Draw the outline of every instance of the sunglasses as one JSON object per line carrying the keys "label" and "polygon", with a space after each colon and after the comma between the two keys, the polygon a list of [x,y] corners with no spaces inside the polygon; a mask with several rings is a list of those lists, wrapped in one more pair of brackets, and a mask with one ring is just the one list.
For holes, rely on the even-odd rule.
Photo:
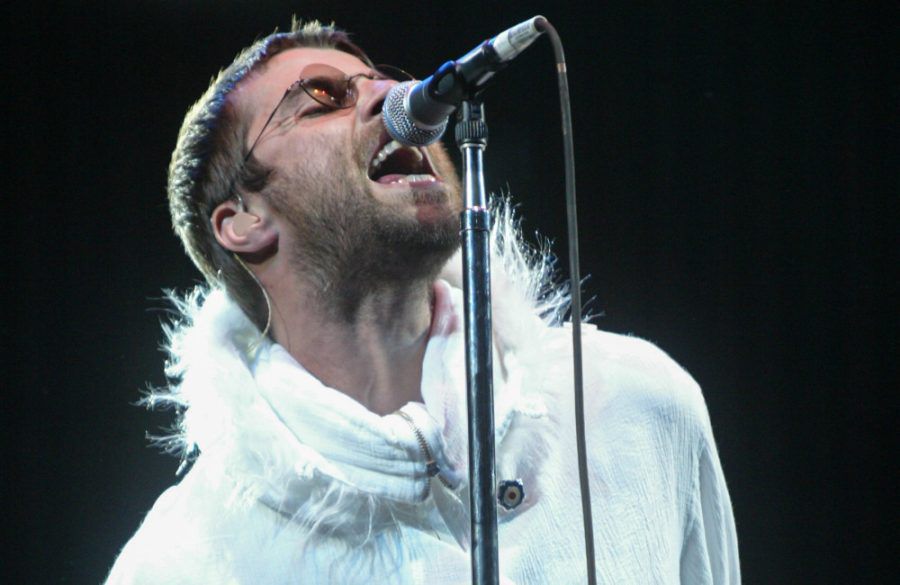
{"label": "sunglasses", "polygon": [[412,76],[401,69],[388,65],[377,65],[372,72],[349,75],[332,66],[324,64],[310,64],[301,71],[300,78],[289,87],[269,116],[244,158],[244,163],[248,161],[263,134],[279,112],[285,113],[285,119],[295,119],[306,116],[326,114],[336,110],[351,108],[356,105],[358,97],[355,81],[361,77],[373,80],[395,80],[401,82],[413,80]]}

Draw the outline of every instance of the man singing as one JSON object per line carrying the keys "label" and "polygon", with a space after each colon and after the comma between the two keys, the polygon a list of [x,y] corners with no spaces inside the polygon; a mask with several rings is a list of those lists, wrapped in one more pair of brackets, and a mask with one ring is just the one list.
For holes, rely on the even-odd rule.
{"label": "man singing", "polygon": [[[389,139],[380,114],[385,95],[403,74],[377,66],[341,31],[314,22],[263,38],[237,57],[186,115],[169,170],[168,191],[174,229],[209,284],[182,301],[183,319],[169,329],[171,388],[147,397],[150,405],[174,405],[179,413],[178,433],[160,440],[193,467],[159,498],[112,568],[109,584],[470,583],[465,376],[458,247],[460,184],[442,146],[407,148]],[[649,342],[591,329],[584,334],[587,439],[599,582],[606,583],[738,583],[740,579],[733,516],[704,401],[695,381]],[[501,581],[510,585],[586,583],[573,418],[569,333],[558,323],[566,299],[548,285],[548,263],[522,245],[508,210],[499,209],[494,236],[494,335],[497,479],[519,481],[498,508]]]}

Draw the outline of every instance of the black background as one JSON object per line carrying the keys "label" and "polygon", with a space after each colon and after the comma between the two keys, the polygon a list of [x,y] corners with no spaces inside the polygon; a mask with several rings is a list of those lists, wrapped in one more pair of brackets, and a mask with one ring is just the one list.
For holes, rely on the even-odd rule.
{"label": "black background", "polygon": [[[620,2],[602,4],[514,2],[400,3],[159,0],[114,3],[34,2],[5,8],[5,182],[3,502],[6,538],[3,582],[97,583],[159,493],[173,482],[177,461],[148,449],[144,436],[171,420],[132,405],[143,386],[163,383],[160,322],[165,316],[162,288],[187,289],[199,279],[170,230],[164,194],[166,166],[182,116],[216,71],[256,37],[289,25],[291,14],[330,20],[351,31],[376,61],[394,63],[420,76],[505,28],[541,12],[555,24],[567,47],[575,126],[583,268],[599,326],[652,339],[688,369],[704,387],[735,509],[746,583],[856,583],[884,581],[896,569],[896,450],[888,446],[889,426],[896,424],[897,239],[897,85],[887,74],[896,68],[894,15],[867,4]],[[565,265],[563,179],[555,79],[549,42],[541,40],[507,70],[486,97],[492,137],[487,154],[489,190],[510,190],[526,218],[525,229],[552,237]]]}

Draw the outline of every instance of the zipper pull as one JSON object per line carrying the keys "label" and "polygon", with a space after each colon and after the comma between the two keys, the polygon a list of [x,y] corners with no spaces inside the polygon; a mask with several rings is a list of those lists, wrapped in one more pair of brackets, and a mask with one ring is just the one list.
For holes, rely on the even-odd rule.
{"label": "zipper pull", "polygon": [[[424,435],[410,415],[402,410],[399,410],[394,413],[398,415],[409,425],[413,432],[422,453],[426,460],[426,473],[431,478],[436,477],[447,489],[452,489],[448,480],[441,474],[441,470]],[[430,490],[430,481],[428,490]],[[425,493],[427,498],[428,492]]]}

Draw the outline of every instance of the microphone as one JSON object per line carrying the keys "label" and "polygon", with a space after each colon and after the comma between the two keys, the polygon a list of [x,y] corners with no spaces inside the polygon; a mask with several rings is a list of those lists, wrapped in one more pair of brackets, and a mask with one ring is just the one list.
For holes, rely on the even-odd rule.
{"label": "microphone", "polygon": [[494,75],[531,44],[544,31],[538,26],[547,21],[541,16],[536,16],[515,26],[484,42],[458,60],[446,62],[432,75],[421,81],[408,81],[394,86],[387,94],[383,108],[383,117],[386,128],[392,138],[407,146],[425,146],[438,140],[446,129],[450,115],[464,99],[477,95]]}

